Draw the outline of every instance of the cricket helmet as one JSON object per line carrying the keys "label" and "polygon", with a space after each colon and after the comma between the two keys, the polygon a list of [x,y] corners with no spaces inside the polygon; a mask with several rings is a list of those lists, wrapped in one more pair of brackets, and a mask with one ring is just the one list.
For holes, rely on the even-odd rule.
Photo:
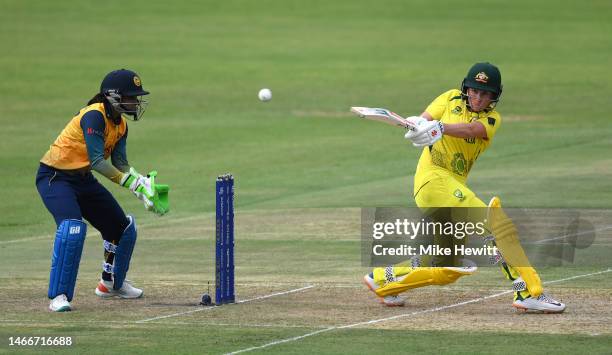
{"label": "cricket helmet", "polygon": [[486,62],[474,64],[469,70],[461,85],[462,97],[467,101],[467,89],[470,88],[492,92],[494,95],[492,102],[494,104],[498,102],[502,92],[503,86],[501,82],[501,74],[498,68],[493,64]]}
{"label": "cricket helmet", "polygon": [[[134,121],[140,119],[145,111],[148,102],[140,97],[150,93],[143,89],[140,77],[133,71],[125,69],[119,70],[115,70],[107,74],[103,80],[100,87],[100,92],[117,112],[133,116]],[[137,98],[137,104],[126,104],[122,101],[124,97],[133,97]]]}

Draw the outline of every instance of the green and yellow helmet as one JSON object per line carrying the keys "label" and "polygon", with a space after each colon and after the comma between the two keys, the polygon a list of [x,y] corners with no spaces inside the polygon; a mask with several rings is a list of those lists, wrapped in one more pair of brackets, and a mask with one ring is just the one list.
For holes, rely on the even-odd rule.
{"label": "green and yellow helmet", "polygon": [[470,88],[478,89],[491,92],[495,94],[492,101],[493,105],[498,102],[502,93],[503,86],[501,82],[501,74],[498,68],[493,64],[486,62],[474,64],[469,70],[461,85],[462,97],[467,101],[467,89]]}

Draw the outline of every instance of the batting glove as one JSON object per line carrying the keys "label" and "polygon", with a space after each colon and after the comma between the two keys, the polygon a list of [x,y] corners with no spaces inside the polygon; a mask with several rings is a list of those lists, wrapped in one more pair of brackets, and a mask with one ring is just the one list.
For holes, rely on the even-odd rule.
{"label": "batting glove", "polygon": [[442,138],[444,131],[444,127],[441,121],[434,120],[421,123],[416,130],[411,130],[406,133],[405,136],[406,139],[410,139],[415,147],[423,147],[432,145],[436,142]]}
{"label": "batting glove", "polygon": [[430,121],[420,116],[410,116],[412,117],[407,117],[406,120],[410,123],[413,128],[414,126],[416,131],[421,125],[422,125]]}

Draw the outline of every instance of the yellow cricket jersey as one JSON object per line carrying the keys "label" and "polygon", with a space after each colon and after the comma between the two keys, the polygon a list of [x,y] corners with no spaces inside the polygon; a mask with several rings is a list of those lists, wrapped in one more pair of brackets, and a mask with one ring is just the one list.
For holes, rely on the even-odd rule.
{"label": "yellow cricket jersey", "polygon": [[431,147],[425,147],[419,160],[414,180],[414,194],[416,195],[420,188],[429,181],[438,176],[452,176],[465,185],[468,174],[479,155],[487,149],[501,123],[501,116],[495,109],[483,111],[478,113],[469,111],[466,102],[462,99],[460,90],[454,89],[441,94],[424,110],[435,119],[447,124],[468,123],[479,121],[484,125],[487,135],[487,139],[477,138],[464,139],[445,135]]}
{"label": "yellow cricket jersey", "polygon": [[112,122],[110,118],[106,115],[105,108],[103,103],[95,103],[82,109],[66,126],[44,155],[40,161],[45,164],[52,167],[63,170],[71,170],[85,168],[90,165],[87,149],[83,132],[80,123],[83,116],[88,112],[94,110],[101,112],[105,120],[104,139],[104,160],[109,157],[116,144],[122,136],[126,134],[127,126],[125,118],[121,117],[121,121],[118,125]]}

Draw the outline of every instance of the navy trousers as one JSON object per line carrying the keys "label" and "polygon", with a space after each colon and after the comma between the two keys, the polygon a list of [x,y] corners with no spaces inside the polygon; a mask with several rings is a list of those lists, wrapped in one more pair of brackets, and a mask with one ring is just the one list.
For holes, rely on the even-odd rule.
{"label": "navy trousers", "polygon": [[57,226],[65,219],[85,219],[95,228],[101,232],[103,239],[118,242],[129,222],[124,212],[110,192],[89,172],[83,174],[63,172],[41,163],[36,178],[36,186],[45,206],[53,216]]}

